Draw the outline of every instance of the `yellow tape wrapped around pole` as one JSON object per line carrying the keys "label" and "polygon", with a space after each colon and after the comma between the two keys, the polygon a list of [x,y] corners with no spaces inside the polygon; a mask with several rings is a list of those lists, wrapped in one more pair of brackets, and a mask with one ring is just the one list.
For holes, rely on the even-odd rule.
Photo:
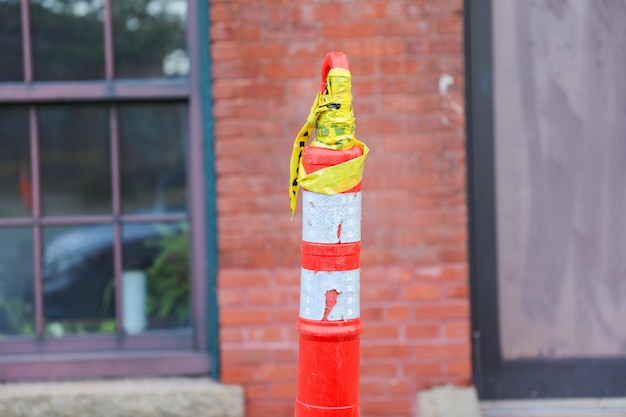
{"label": "yellow tape wrapped around pole", "polygon": [[[295,212],[298,193],[300,185],[313,192],[332,195],[348,190],[358,184],[362,178],[364,163],[369,150],[365,144],[359,141],[354,137],[355,127],[352,105],[351,82],[351,75],[349,70],[345,68],[331,68],[326,78],[326,88],[324,92],[318,94],[311,108],[307,121],[295,138],[290,164],[290,209],[292,216]],[[309,174],[305,172],[301,162],[303,151],[310,139],[314,128],[316,132],[316,136],[309,146],[338,150],[346,150],[358,145],[364,152],[361,156],[334,166],[327,167]]]}
{"label": "yellow tape wrapped around pole", "polygon": [[340,164],[324,168],[309,174],[305,173],[301,162],[300,164],[298,180],[299,184],[308,190],[318,193],[330,195],[337,194],[350,189],[361,183],[365,159],[370,149],[361,142],[355,139],[355,144],[363,149],[363,155]]}

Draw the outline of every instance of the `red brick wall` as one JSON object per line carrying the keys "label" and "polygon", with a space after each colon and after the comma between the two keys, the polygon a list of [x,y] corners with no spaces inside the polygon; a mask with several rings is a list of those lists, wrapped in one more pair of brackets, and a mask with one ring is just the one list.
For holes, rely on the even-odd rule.
{"label": "red brick wall", "polygon": [[[363,416],[415,416],[415,395],[420,388],[445,383],[469,384],[470,362],[463,99],[462,0],[331,1],[287,0],[227,1],[211,0],[211,41],[218,183],[219,267],[218,287],[223,381],[244,385],[247,417],[292,417],[296,390],[298,333],[294,330],[298,312],[301,223],[299,211],[291,222],[288,205],[288,163],[294,137],[304,122],[318,88],[322,59],[328,51],[345,51],[351,63],[357,136],[371,148],[364,174],[362,241],[362,318],[365,326],[361,352],[361,399]],[[455,80],[445,91],[440,91],[440,81],[445,73]]]}

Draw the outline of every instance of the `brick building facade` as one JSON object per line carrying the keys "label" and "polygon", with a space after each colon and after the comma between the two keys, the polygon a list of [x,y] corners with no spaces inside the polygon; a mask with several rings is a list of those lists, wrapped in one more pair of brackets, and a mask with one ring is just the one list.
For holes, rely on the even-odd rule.
{"label": "brick building facade", "polygon": [[[329,51],[342,51],[350,58],[357,137],[371,148],[365,167],[361,244],[361,415],[403,417],[416,416],[418,391],[441,384],[475,385],[482,407],[502,407],[501,399],[591,398],[590,415],[601,415],[607,397],[626,397],[624,247],[624,146],[626,85],[618,69],[626,65],[624,38],[626,8],[621,2],[480,0],[245,0],[21,1],[0,2],[0,44],[4,45],[0,88],[0,383],[153,377],[204,376],[243,387],[247,417],[293,416],[296,392],[300,274],[301,215],[290,218],[288,193],[289,163],[294,138],[303,124],[319,87],[322,60]],[[238,402],[241,390],[230,385]]]}
{"label": "brick building facade", "polygon": [[416,393],[422,388],[447,383],[469,385],[472,364],[470,360],[464,112],[463,33],[462,1],[458,0],[324,1],[315,2],[262,0],[255,2],[211,0],[210,7],[210,29],[214,108],[219,246],[218,295],[222,382],[243,385],[246,397],[246,416],[292,416],[296,391],[298,334],[295,330],[299,301],[301,218],[299,211],[290,221],[287,190],[289,158],[293,139],[305,120],[318,87],[322,57],[329,51],[343,51],[350,58],[357,137],[372,149],[365,168],[363,195],[361,314],[365,328],[361,341],[361,406],[363,416],[409,416],[415,413]]}

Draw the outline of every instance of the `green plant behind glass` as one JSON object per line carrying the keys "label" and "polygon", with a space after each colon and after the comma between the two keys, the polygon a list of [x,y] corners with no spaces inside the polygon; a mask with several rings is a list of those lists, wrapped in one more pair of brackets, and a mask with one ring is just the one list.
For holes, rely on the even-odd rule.
{"label": "green plant behind glass", "polygon": [[31,304],[25,303],[23,299],[16,297],[8,297],[0,295],[0,338],[4,335],[25,335],[30,336],[34,335],[34,313]]}
{"label": "green plant behind glass", "polygon": [[148,277],[147,312],[149,316],[156,317],[161,324],[156,327],[179,327],[188,325],[190,312],[189,296],[190,292],[189,273],[189,226],[183,223],[180,227],[172,228],[161,225],[157,226],[161,233],[160,237],[146,241],[146,247],[158,248],[158,252],[151,266],[146,270]]}

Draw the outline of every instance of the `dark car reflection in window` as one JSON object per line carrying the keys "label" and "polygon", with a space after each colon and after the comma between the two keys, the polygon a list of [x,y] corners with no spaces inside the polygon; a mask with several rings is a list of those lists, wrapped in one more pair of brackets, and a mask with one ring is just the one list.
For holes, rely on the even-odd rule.
{"label": "dark car reflection in window", "polygon": [[[47,333],[57,336],[86,333],[115,331],[116,295],[114,257],[114,228],[112,224],[49,226],[43,228],[44,247],[43,258],[43,279],[44,309]],[[124,222],[121,228],[122,275],[129,271],[142,271],[146,276],[144,309],[147,320],[147,330],[189,327],[189,231],[187,221],[147,221],[150,215],[164,216],[182,214],[186,209],[167,208],[167,204],[157,198],[152,211],[138,214],[143,216],[142,221]],[[164,194],[157,192],[157,196]]]}

